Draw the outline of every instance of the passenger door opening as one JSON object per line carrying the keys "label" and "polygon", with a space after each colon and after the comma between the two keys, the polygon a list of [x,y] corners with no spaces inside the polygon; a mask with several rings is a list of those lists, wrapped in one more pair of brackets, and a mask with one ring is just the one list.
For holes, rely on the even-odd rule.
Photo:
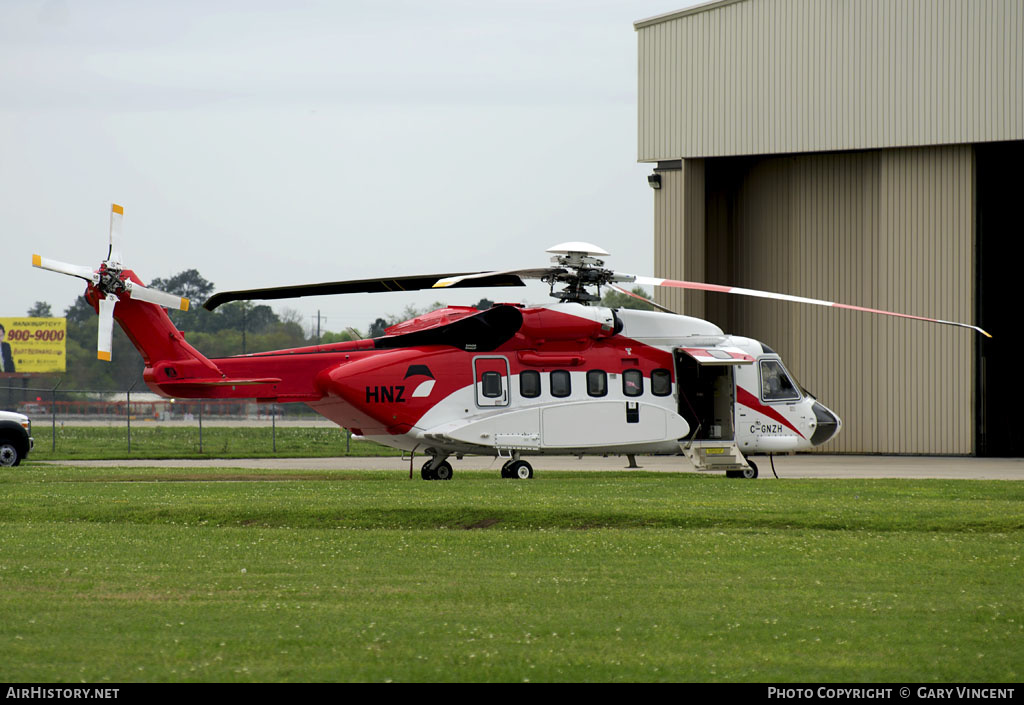
{"label": "passenger door opening", "polygon": [[675,362],[678,398],[678,412],[687,422],[691,430],[685,441],[731,441],[735,440],[734,415],[735,389],[734,369],[737,364],[750,364],[754,359],[741,351],[721,348],[693,349],[678,348],[675,352]]}

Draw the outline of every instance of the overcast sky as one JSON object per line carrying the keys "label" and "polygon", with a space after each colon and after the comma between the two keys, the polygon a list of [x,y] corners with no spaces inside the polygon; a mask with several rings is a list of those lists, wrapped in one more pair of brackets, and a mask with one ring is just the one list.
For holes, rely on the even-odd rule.
{"label": "overcast sky", "polygon": [[[195,267],[220,290],[372,277],[547,265],[547,247],[570,239],[594,242],[613,254],[606,263],[622,272],[653,273],[652,193],[645,182],[651,166],[636,163],[637,39],[632,22],[696,3],[691,0],[467,0],[393,1],[89,2],[6,0],[0,4],[0,230],[3,238],[0,316],[23,316],[35,300],[48,301],[59,316],[85,286],[81,281],[31,268],[31,253],[96,267],[106,254],[110,202],[125,206],[124,259],[146,281]],[[547,302],[546,288],[537,283],[527,289],[472,289],[459,292],[306,298],[273,304],[299,310],[307,322],[320,308],[326,329],[364,328],[376,317],[441,298],[449,304],[471,304],[482,298]]]}

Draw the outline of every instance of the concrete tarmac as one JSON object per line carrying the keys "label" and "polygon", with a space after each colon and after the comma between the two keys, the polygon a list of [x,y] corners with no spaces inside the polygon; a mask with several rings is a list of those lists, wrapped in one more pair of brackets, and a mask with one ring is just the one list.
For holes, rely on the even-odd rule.
{"label": "concrete tarmac", "polygon": [[[1024,480],[1024,458],[939,457],[935,456],[877,456],[805,454],[775,456],[775,470],[780,479],[793,478],[868,478]],[[239,468],[252,470],[357,469],[391,470],[408,473],[410,460],[396,457],[372,458],[288,458],[177,460],[44,461],[54,465],[92,467]],[[526,458],[537,472],[552,470],[624,470],[628,463],[624,456],[597,457],[545,456]],[[637,456],[641,471],[668,472],[696,472],[683,456]],[[455,476],[461,471],[499,471],[502,462],[492,458],[468,456],[461,461],[452,459]],[[760,479],[775,480],[768,457],[755,457]],[[416,476],[426,458],[418,454],[413,464]]]}

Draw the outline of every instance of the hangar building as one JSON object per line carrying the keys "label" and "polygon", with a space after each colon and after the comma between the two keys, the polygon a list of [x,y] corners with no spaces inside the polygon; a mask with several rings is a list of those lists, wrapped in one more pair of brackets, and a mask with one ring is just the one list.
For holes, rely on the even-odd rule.
{"label": "hangar building", "polygon": [[845,430],[822,450],[855,453],[1024,455],[1024,438],[1011,411],[1018,374],[1011,362],[1021,317],[1022,222],[1019,213],[1024,157],[1024,4],[1018,0],[722,0],[636,22],[639,47],[638,160],[654,164],[655,276],[755,288],[980,325],[994,335],[993,341],[965,329],[827,308],[699,292],[659,291],[656,300],[674,310],[709,319],[728,332],[757,338],[778,351],[801,383],[843,418]]}

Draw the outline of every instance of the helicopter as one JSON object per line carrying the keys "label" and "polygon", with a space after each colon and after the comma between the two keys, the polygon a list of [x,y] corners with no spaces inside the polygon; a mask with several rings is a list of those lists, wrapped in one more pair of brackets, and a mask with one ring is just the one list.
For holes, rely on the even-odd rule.
{"label": "helicopter", "polygon": [[227,302],[352,293],[479,287],[524,286],[528,279],[548,283],[554,303],[537,306],[501,302],[486,310],[450,305],[389,327],[381,337],[209,359],[188,343],[163,309],[189,309],[188,299],[149,288],[121,261],[122,206],[112,206],[107,258],[95,269],[33,255],[33,266],[86,280],[85,297],[98,313],[97,358],[111,360],[113,321],[117,321],[143,358],[146,386],[164,397],[203,399],[253,398],[267,402],[300,402],[354,434],[426,459],[419,474],[425,480],[450,480],[454,473],[450,459],[472,454],[502,459],[501,478],[530,479],[535,474],[527,457],[547,455],[626,455],[634,467],[636,454],[683,454],[696,469],[724,471],[728,477],[756,479],[759,468],[749,457],[806,450],[829,442],[843,428],[841,418],[800,386],[777,353],[760,341],[726,333],[709,321],[674,313],[654,303],[656,311],[600,307],[602,286],[632,295],[622,284],[674,287],[841,308],[968,328],[990,335],[974,325],[764,291],[622,273],[604,267],[605,250],[587,242],[564,242],[549,249],[551,265],[543,268],[437,274],[329,282],[216,293],[203,304],[210,311]]}

